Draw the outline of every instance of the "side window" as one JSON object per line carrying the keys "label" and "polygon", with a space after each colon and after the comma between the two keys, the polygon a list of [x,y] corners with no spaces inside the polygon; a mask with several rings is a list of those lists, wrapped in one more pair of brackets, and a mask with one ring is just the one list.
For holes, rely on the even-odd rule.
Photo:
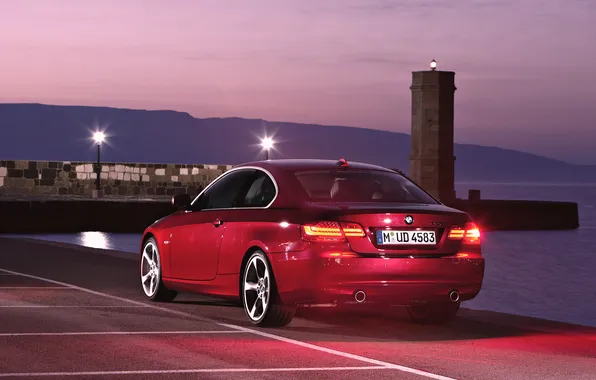
{"label": "side window", "polygon": [[248,188],[246,193],[243,198],[239,203],[238,207],[265,207],[273,200],[276,194],[275,186],[269,175],[262,171],[257,170],[253,177],[252,182]]}
{"label": "side window", "polygon": [[245,170],[238,170],[222,177],[205,191],[193,204],[191,208],[194,211],[212,209],[230,208],[234,206],[240,192],[248,181],[256,171],[252,169],[247,169]]}

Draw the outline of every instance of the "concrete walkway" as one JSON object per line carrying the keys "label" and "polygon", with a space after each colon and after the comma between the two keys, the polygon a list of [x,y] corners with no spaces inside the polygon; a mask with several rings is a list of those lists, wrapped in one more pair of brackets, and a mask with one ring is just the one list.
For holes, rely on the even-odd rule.
{"label": "concrete walkway", "polygon": [[425,327],[410,324],[401,311],[388,316],[361,316],[323,311],[305,311],[284,329],[257,329],[248,324],[241,308],[232,303],[191,295],[182,295],[170,304],[148,303],[142,297],[135,254],[97,250],[63,244],[19,239],[0,238],[0,377],[16,378],[139,379],[245,379],[400,379],[593,379],[596,372],[596,329],[494,313],[462,310],[461,316],[449,326]]}

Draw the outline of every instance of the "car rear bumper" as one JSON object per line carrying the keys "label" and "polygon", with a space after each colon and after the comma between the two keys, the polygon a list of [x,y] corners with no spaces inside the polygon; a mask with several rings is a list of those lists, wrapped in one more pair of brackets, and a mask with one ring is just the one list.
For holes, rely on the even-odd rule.
{"label": "car rear bumper", "polygon": [[485,262],[481,255],[467,257],[415,258],[345,257],[322,257],[321,252],[312,250],[283,254],[271,254],[270,258],[279,294],[284,303],[303,304],[337,303],[337,304],[356,303],[355,294],[360,291],[364,292],[366,297],[363,303],[377,303],[393,305],[407,305],[418,301],[449,300],[449,294],[453,289],[458,292],[460,301],[472,300],[481,290],[484,274]]}

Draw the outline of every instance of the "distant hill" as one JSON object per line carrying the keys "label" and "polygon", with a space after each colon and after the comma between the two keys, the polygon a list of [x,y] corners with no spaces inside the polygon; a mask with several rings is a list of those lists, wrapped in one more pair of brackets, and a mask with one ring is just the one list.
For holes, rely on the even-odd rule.
{"label": "distant hill", "polygon": [[[109,146],[103,149],[103,160],[114,162],[200,163],[209,164],[236,164],[264,157],[259,153],[258,140],[264,133],[275,134],[278,152],[273,152],[271,158],[346,158],[353,161],[361,161],[409,171],[409,152],[410,136],[406,134],[361,128],[290,123],[238,118],[195,118],[186,113],[171,111],[155,111],[79,106],[58,106],[35,104],[0,104],[0,159],[86,161],[95,160],[95,151],[89,138],[94,123],[108,124]],[[456,143],[456,180],[463,181],[585,182],[596,182],[596,166],[581,166],[522,152],[498,148]]]}

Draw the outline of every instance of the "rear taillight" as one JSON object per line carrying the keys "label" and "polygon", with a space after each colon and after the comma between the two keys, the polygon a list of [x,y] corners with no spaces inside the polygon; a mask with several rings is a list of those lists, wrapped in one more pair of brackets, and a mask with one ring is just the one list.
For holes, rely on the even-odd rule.
{"label": "rear taillight", "polygon": [[362,237],[366,236],[363,228],[359,224],[346,222],[322,221],[314,224],[307,224],[302,226],[302,234],[304,239],[309,241],[328,242],[341,242],[346,240],[346,237]]}
{"label": "rear taillight", "polygon": [[463,228],[459,227],[454,227],[449,231],[448,238],[454,240],[462,240],[463,243],[470,244],[479,244],[481,235],[478,226],[473,222],[467,222]]}

